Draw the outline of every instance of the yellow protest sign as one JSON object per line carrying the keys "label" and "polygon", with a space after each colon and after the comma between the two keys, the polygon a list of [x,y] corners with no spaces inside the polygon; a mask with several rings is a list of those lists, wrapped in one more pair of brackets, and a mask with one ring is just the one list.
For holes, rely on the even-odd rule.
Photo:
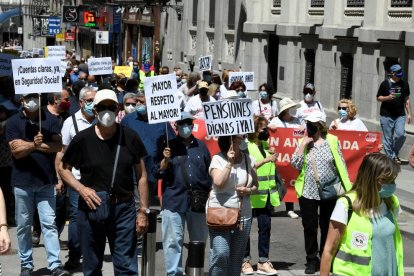
{"label": "yellow protest sign", "polygon": [[130,78],[132,73],[133,67],[129,66],[115,66],[114,69],[114,73],[117,74],[123,74],[128,78]]}

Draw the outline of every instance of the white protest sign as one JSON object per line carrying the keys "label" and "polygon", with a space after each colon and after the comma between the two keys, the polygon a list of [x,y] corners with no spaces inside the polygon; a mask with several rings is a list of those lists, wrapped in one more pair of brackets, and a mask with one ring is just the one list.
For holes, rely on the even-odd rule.
{"label": "white protest sign", "polygon": [[61,92],[62,88],[62,81],[60,69],[60,60],[55,58],[51,59],[47,58],[34,58],[30,59],[16,59],[12,60],[13,75],[13,79],[15,91],[16,94],[38,93]]}
{"label": "white protest sign", "polygon": [[112,74],[112,61],[111,57],[105,57],[101,58],[89,58],[88,61],[88,66],[89,74],[92,75],[103,75]]}
{"label": "white protest sign", "polygon": [[94,43],[99,44],[109,44],[109,31],[96,31],[96,42]]}
{"label": "white protest sign", "polygon": [[45,48],[45,57],[50,58],[54,58],[65,59],[66,57],[66,47],[64,46],[48,46],[46,47]]}
{"label": "white protest sign", "polygon": [[67,63],[66,61],[60,61],[60,65],[61,77],[64,77],[66,73]]}
{"label": "white protest sign", "polygon": [[199,71],[206,71],[211,70],[212,67],[213,57],[212,55],[207,55],[209,56],[203,56],[199,58]]}
{"label": "white protest sign", "polygon": [[205,115],[205,120],[207,135],[210,136],[223,136],[243,134],[254,132],[254,127],[252,105],[251,99],[235,99],[233,100],[225,100],[213,102],[204,102],[202,103]]}
{"label": "white protest sign", "polygon": [[229,87],[233,82],[238,81],[242,81],[245,85],[247,90],[254,90],[254,72],[229,72],[229,77],[228,79],[229,83]]}
{"label": "white protest sign", "polygon": [[18,57],[14,55],[6,54],[1,54],[0,52],[0,76],[11,76],[13,75],[12,68],[11,60],[14,59],[18,59]]}
{"label": "white protest sign", "polygon": [[180,105],[178,100],[177,87],[176,74],[171,74],[145,78],[144,82],[144,86],[148,118],[150,124],[173,121],[179,120],[181,116]]}

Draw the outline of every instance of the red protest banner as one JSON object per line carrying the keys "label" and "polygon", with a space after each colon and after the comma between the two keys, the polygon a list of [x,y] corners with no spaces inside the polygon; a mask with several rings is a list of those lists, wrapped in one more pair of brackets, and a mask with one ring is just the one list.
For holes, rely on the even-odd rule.
{"label": "red protest banner", "polygon": [[212,156],[220,152],[220,150],[218,146],[217,137],[211,137],[207,135],[207,133],[204,121],[197,119],[193,121],[194,125],[192,133],[194,137],[204,142],[209,150],[211,155]]}
{"label": "red protest banner", "polygon": [[[305,134],[297,129],[287,128],[279,128],[274,131],[270,130],[270,136],[269,141],[270,147],[274,147],[278,155],[276,165],[284,181],[288,191],[284,199],[287,202],[297,202],[296,193],[294,189],[294,184],[299,172],[290,165],[291,158],[297,147],[300,139]],[[379,147],[381,142],[381,133],[377,132],[342,131],[330,131],[328,132],[338,137],[351,181],[354,182],[360,165],[364,156],[368,153],[379,151]]]}

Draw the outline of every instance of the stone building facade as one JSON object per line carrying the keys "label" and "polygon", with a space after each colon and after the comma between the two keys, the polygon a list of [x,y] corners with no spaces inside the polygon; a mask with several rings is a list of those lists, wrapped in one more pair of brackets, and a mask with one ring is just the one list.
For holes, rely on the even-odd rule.
{"label": "stone building facade", "polygon": [[[341,98],[351,98],[357,105],[359,115],[370,130],[379,130],[379,104],[376,100],[376,94],[380,83],[386,77],[389,66],[397,62],[401,64],[405,71],[405,79],[414,87],[414,36],[414,26],[412,0],[337,0],[333,1],[315,0],[232,0],[225,1],[209,0],[183,0],[184,9],[182,18],[179,22],[174,13],[164,14],[161,25],[165,43],[162,46],[164,64],[171,67],[177,64],[187,71],[189,62],[194,58],[197,71],[197,60],[199,56],[210,54],[214,56],[214,71],[220,71],[225,68],[237,68],[243,71],[255,71],[255,87],[266,81],[271,84],[279,97],[287,96],[297,100],[302,99],[302,87],[307,82],[313,82],[317,90],[317,99],[321,101],[331,120],[336,114],[337,101]],[[414,130],[411,125],[407,125],[408,138],[404,150],[414,142],[411,134]]]}

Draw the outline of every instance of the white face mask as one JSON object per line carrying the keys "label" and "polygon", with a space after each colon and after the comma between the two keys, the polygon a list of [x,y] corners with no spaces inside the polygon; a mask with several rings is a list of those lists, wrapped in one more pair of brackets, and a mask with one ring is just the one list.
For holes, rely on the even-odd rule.
{"label": "white face mask", "polygon": [[112,126],[115,122],[115,119],[116,117],[114,112],[107,110],[105,110],[98,113],[98,119],[99,123],[103,125],[104,127],[108,127]]}
{"label": "white face mask", "polygon": [[24,108],[28,110],[26,111],[33,112],[34,112],[38,110],[39,108],[39,99],[37,98],[31,98],[26,101],[25,99],[24,104]]}
{"label": "white face mask", "polygon": [[314,96],[312,94],[308,93],[304,96],[306,97],[304,98],[306,102],[310,102],[313,101]]}
{"label": "white face mask", "polygon": [[127,105],[129,106],[125,106],[125,112],[128,114],[134,112],[136,109],[136,107],[131,105]]}

